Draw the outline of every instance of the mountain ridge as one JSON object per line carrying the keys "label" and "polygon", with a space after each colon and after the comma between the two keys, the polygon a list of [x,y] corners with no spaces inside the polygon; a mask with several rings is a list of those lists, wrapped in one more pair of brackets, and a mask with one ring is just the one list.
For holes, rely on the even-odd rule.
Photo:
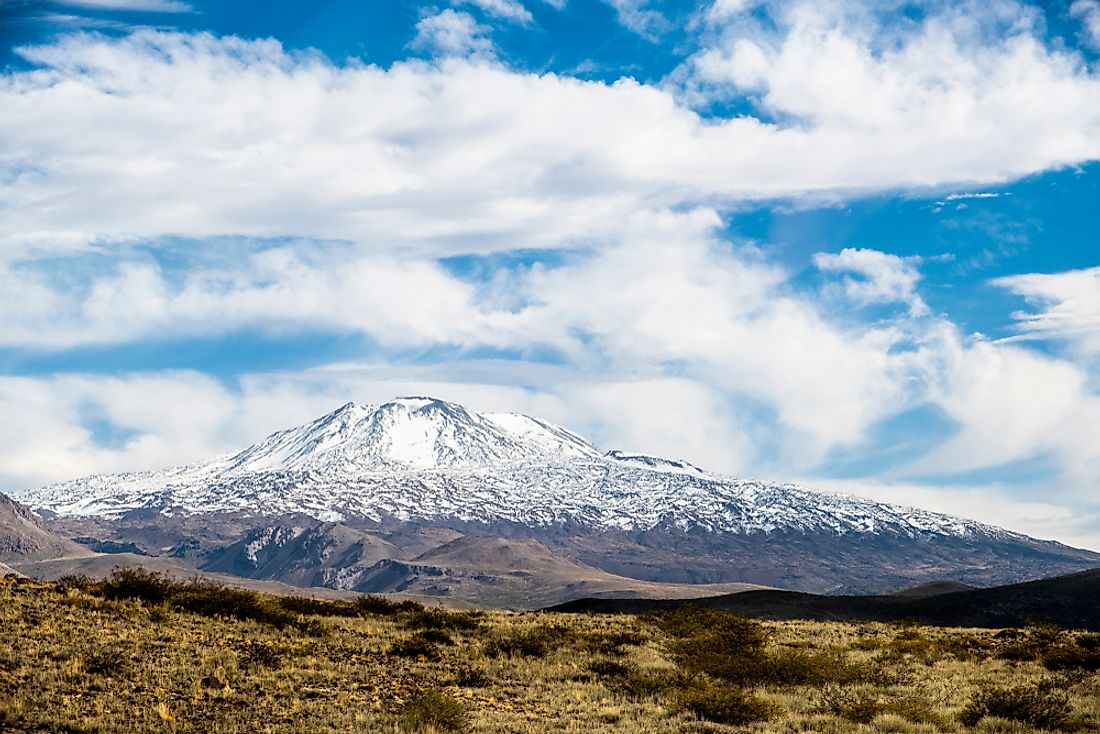
{"label": "mountain ridge", "polygon": [[564,568],[573,563],[614,575],[654,583],[749,583],[818,592],[883,591],[946,578],[976,586],[1012,582],[1100,566],[1100,555],[970,520],[782,483],[724,477],[684,462],[615,450],[605,452],[573,432],[538,418],[508,413],[480,413],[434,398],[413,396],[370,407],[349,403],[308,423],[271,434],[254,445],[202,464],[161,470],[89,477],[20,493],[19,498],[68,533],[113,542],[136,542],[146,553],[188,553],[202,565],[218,556],[255,574],[246,562],[224,555],[225,548],[256,532],[281,534],[334,522],[370,537],[361,541],[388,554],[349,557],[342,567],[304,547],[297,559],[287,557],[271,567],[271,577],[285,580],[310,575],[310,563],[331,570],[327,583],[338,585],[374,564],[392,561],[432,574],[415,556],[462,537],[524,539],[553,550]]}

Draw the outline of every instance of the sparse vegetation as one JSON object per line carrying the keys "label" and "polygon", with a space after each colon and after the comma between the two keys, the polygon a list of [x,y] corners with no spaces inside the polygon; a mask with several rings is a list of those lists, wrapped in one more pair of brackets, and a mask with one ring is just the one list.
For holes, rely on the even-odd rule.
{"label": "sparse vegetation", "polygon": [[1083,727],[1082,723],[1075,721],[1068,691],[1052,679],[1044,679],[1037,682],[1010,686],[988,686],[978,690],[959,716],[960,721],[967,726],[974,726],[986,717],[995,717],[1028,724],[1039,729],[1075,731]]}
{"label": "sparse vegetation", "polygon": [[1013,630],[950,630],[916,625],[754,621],[699,608],[643,617],[452,611],[372,596],[346,601],[274,596],[138,573],[97,581],[75,576],[50,584],[11,578],[0,580],[0,733],[172,734],[302,734],[434,732],[628,732],[640,734],[697,734],[737,730],[761,734],[859,731],[874,734],[1024,734],[1041,728],[1067,731],[1096,729],[1100,716],[1100,676],[1092,662],[1100,646],[1100,635],[1042,627]]}

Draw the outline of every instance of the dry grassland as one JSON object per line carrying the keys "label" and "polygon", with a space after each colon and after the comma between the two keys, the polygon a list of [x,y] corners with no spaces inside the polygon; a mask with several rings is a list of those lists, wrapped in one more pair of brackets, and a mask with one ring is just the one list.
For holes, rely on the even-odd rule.
{"label": "dry grassland", "polygon": [[173,584],[140,575],[105,583],[76,579],[53,583],[0,579],[0,732],[286,734],[353,732],[632,732],[646,734],[716,731],[792,732],[1012,732],[1089,730],[1100,720],[1100,636],[1046,628],[1007,631],[948,629],[902,625],[793,622],[760,623],[712,612],[690,611],[657,617],[556,615],[542,613],[452,612],[364,597],[357,603],[283,599],[207,586]]}

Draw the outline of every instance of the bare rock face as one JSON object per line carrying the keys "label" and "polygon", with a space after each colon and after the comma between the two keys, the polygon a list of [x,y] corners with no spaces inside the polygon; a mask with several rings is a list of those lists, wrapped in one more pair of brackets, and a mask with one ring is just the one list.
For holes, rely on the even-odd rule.
{"label": "bare rock face", "polygon": [[[64,538],[53,531],[27,508],[5,495],[0,494],[0,562],[17,564],[23,562],[41,561],[71,555],[87,555],[87,551],[77,544]],[[6,572],[0,568],[0,575]]]}

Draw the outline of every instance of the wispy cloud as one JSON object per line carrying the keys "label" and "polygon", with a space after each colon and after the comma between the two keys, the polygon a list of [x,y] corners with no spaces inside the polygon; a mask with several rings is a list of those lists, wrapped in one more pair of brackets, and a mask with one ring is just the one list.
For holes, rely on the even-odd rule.
{"label": "wispy cloud", "polygon": [[519,0],[455,0],[456,4],[470,5],[478,8],[485,13],[491,16],[502,19],[523,24],[527,24],[533,22],[533,16]]}
{"label": "wispy cloud", "polygon": [[194,9],[190,3],[179,0],[54,0],[57,4],[95,10],[170,13],[179,13],[190,12]]}
{"label": "wispy cloud", "polygon": [[1065,342],[1088,354],[1100,354],[1100,267],[1049,274],[1035,273],[1005,277],[994,280],[994,284],[1025,298],[1036,310],[1031,312],[1020,311],[1013,314],[1019,334],[1009,340],[1034,339],[1052,339]]}

